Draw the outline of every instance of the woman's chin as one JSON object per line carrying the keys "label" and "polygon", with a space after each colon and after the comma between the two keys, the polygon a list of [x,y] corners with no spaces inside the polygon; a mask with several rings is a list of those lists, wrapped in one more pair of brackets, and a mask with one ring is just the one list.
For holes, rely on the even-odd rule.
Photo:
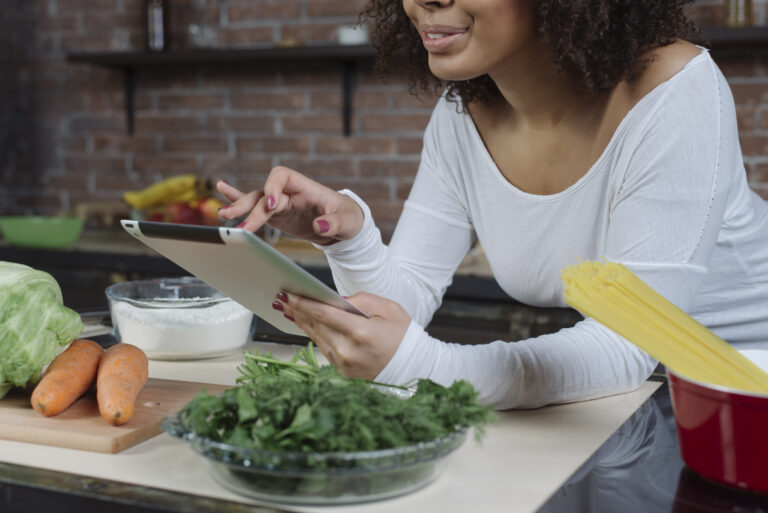
{"label": "woman's chin", "polygon": [[429,65],[431,73],[440,80],[449,81],[464,81],[479,77],[485,74],[485,72],[462,70],[452,66],[433,65],[432,59],[430,59]]}

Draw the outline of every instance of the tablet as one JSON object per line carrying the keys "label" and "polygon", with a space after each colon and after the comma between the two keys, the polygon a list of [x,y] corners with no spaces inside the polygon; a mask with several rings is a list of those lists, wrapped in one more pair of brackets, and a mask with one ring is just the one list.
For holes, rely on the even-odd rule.
{"label": "tablet", "polygon": [[271,305],[280,290],[314,299],[353,313],[365,315],[332,289],[251,232],[240,228],[202,226],[131,220],[122,220],[121,224],[128,233],[195,276],[234,300],[283,332],[299,335],[305,335],[296,324],[284,317],[282,312],[273,309]]}

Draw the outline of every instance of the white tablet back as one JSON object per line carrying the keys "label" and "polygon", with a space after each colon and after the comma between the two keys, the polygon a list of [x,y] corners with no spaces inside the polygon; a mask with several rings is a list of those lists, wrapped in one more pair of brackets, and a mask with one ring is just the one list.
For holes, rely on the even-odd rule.
{"label": "white tablet back", "polygon": [[235,228],[199,226],[129,220],[122,220],[122,226],[127,232],[187,271],[236,301],[275,327],[287,333],[305,335],[296,325],[270,306],[280,290],[315,299],[354,313],[363,314],[329,287],[249,231]]}

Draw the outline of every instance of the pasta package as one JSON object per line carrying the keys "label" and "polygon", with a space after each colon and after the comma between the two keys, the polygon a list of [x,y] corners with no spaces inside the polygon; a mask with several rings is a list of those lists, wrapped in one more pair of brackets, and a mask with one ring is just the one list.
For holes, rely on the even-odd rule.
{"label": "pasta package", "polygon": [[565,301],[585,315],[593,318],[640,348],[674,372],[691,379],[753,392],[768,393],[768,375],[729,344],[689,315],[659,294],[621,263],[586,261],[576,265],[567,267],[562,272]]}

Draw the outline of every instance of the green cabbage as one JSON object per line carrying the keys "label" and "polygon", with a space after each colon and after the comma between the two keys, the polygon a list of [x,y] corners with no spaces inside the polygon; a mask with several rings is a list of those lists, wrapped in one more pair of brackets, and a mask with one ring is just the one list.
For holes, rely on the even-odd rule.
{"label": "green cabbage", "polygon": [[49,274],[21,264],[0,261],[0,400],[4,397],[13,385],[23,387],[38,380],[41,370],[67,345],[82,331],[83,325],[79,314],[63,305],[60,287],[54,278]]}

